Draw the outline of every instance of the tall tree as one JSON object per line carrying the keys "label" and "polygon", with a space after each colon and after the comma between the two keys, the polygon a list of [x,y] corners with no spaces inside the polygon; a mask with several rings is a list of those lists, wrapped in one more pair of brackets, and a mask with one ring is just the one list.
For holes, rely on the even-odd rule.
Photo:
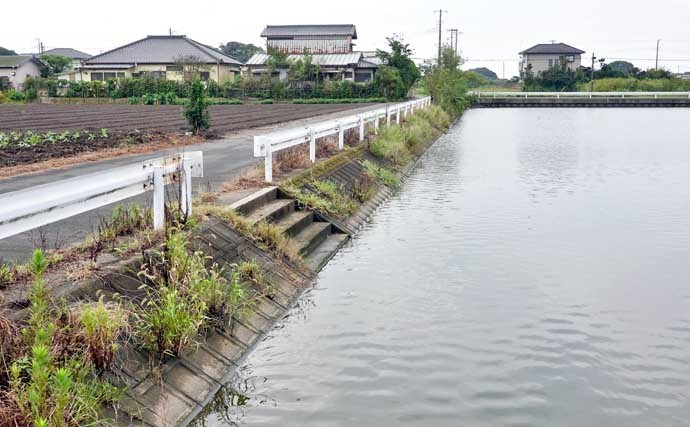
{"label": "tall tree", "polygon": [[377,50],[378,57],[387,65],[398,70],[406,93],[422,75],[411,57],[413,52],[409,45],[396,37],[389,37],[387,40],[389,47],[389,52],[381,50]]}
{"label": "tall tree", "polygon": [[220,49],[224,54],[236,59],[241,62],[246,63],[254,54],[259,53],[265,53],[264,49],[260,47],[256,46],[252,44],[245,44],[240,42],[232,41],[220,45]]}

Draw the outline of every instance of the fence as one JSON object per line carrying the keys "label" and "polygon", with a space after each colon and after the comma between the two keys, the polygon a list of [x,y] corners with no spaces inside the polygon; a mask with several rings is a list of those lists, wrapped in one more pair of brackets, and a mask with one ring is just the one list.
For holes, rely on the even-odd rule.
{"label": "fence", "polygon": [[316,139],[338,134],[338,149],[342,149],[344,145],[344,134],[346,130],[359,127],[359,135],[360,141],[364,141],[365,131],[365,125],[373,122],[377,129],[381,118],[385,118],[387,125],[390,125],[392,115],[396,115],[396,122],[400,123],[401,115],[413,114],[415,109],[430,105],[431,97],[426,97],[407,102],[391,105],[385,107],[346,117],[317,123],[305,128],[295,128],[254,137],[254,157],[265,157],[265,182],[272,182],[272,172],[273,154],[280,151],[294,147],[301,144],[309,143],[310,158],[311,162],[315,162],[316,146]]}
{"label": "fence", "polygon": [[201,151],[194,151],[163,158],[155,159],[109,170],[8,193],[0,194],[0,239],[8,237],[52,223],[153,190],[153,222],[155,230],[163,228],[165,220],[165,184],[180,182],[180,203],[184,213],[191,214],[191,177],[203,177],[203,155]]}
{"label": "fence", "polygon": [[690,98],[690,92],[470,92],[479,99],[486,98],[558,98],[599,98],[636,99],[634,98],[643,99],[678,98]]}

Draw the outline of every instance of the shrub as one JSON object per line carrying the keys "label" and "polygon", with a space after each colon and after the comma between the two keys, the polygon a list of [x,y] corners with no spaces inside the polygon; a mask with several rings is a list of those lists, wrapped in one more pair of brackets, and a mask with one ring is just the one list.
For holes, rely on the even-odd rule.
{"label": "shrub", "polygon": [[392,125],[392,126],[382,128],[379,133],[369,144],[369,149],[372,154],[378,157],[386,160],[397,166],[403,166],[410,162],[410,153],[405,143],[406,138],[403,129],[399,126]]}
{"label": "shrub", "polygon": [[189,97],[189,99],[185,105],[184,111],[183,113],[189,124],[193,133],[196,134],[209,128],[210,126],[210,115],[208,111],[208,105],[206,101],[206,96],[203,84],[199,78],[195,78],[191,86]]}

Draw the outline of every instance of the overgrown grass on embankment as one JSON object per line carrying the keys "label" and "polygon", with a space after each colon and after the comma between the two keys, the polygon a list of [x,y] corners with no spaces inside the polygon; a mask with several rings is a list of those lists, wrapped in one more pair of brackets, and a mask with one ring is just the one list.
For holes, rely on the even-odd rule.
{"label": "overgrown grass on embankment", "polygon": [[[205,331],[211,328],[227,329],[233,319],[242,319],[251,312],[258,298],[275,292],[264,271],[256,262],[243,262],[226,271],[216,264],[210,264],[205,254],[192,248],[195,227],[201,215],[184,222],[173,207],[168,209],[170,220],[164,233],[150,231],[150,212],[135,206],[115,209],[111,219],[103,219],[94,234],[80,246],[48,254],[38,248],[29,263],[22,265],[0,264],[0,291],[28,285],[27,314],[0,312],[0,427],[107,425],[107,420],[102,419],[102,406],[118,399],[124,391],[110,381],[116,353],[122,343],[149,351],[153,367],[192,348]],[[61,269],[68,272],[62,278],[69,285],[69,267],[76,265],[80,269],[96,268],[96,258],[103,252],[124,256],[139,252],[145,261],[137,275],[141,281],[142,300],[123,297],[92,303],[73,303],[52,296],[45,275],[51,270]],[[288,254],[282,235],[260,224],[246,232],[258,237],[275,251]],[[83,272],[74,282],[87,278]]]}

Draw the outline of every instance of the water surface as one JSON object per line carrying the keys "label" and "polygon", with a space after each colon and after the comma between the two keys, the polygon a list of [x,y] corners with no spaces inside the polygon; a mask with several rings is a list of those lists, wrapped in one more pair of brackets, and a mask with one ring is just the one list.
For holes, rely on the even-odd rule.
{"label": "water surface", "polygon": [[690,137],[687,131],[690,111],[681,109],[503,109],[469,111],[460,123],[430,149],[400,192],[380,209],[369,225],[324,269],[317,285],[247,360],[235,386],[250,398],[244,407],[217,411],[205,419],[209,425],[324,426],[654,426],[690,425]]}

